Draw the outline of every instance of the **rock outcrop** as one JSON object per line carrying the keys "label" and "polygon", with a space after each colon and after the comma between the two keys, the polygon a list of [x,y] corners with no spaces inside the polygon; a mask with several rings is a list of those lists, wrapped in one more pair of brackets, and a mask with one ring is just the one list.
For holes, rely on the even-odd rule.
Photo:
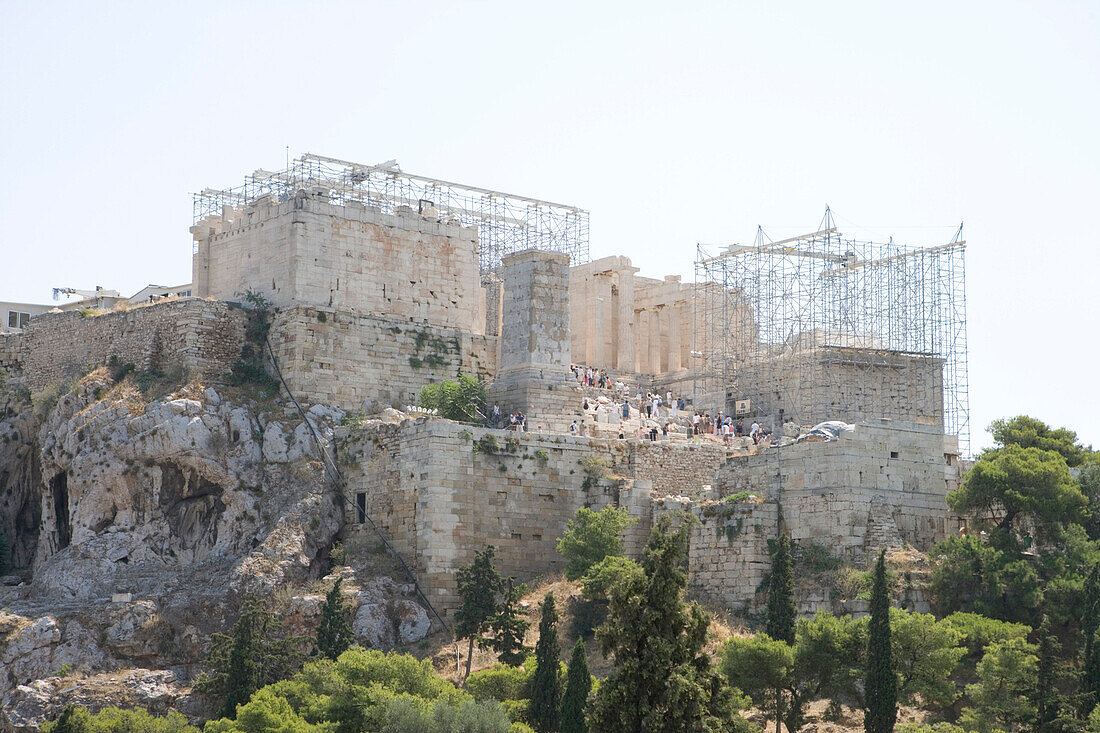
{"label": "rock outcrop", "polygon": [[[309,583],[328,572],[328,552],[342,524],[341,494],[326,477],[317,442],[327,447],[344,413],[321,405],[311,407],[305,421],[293,406],[251,397],[243,390],[217,390],[192,383],[161,399],[146,401],[129,381],[116,385],[102,368],[85,377],[51,407],[38,400],[0,413],[0,532],[10,539],[13,570],[0,589],[0,702],[1,730],[30,730],[57,710],[59,700],[78,701],[62,678],[75,672],[94,679],[110,670],[124,690],[146,690],[133,699],[157,709],[152,700],[174,700],[208,648],[210,634],[227,630],[243,597],[281,598],[292,607],[299,630],[312,630],[324,596],[303,592]],[[346,588],[363,644],[380,648],[422,639],[431,626],[426,614],[404,587],[386,578],[357,584],[349,570]]]}

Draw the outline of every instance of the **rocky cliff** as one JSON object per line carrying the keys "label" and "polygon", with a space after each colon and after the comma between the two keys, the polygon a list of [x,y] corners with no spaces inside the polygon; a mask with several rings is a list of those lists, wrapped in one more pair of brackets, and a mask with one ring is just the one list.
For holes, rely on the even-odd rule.
{"label": "rocky cliff", "polygon": [[[143,699],[147,687],[161,703],[188,709],[186,682],[208,647],[210,634],[228,628],[243,597],[259,594],[284,607],[295,624],[307,629],[319,610],[322,586],[308,586],[329,571],[329,552],[342,524],[341,495],[323,469],[313,432],[323,442],[330,442],[343,413],[317,404],[308,409],[308,424],[293,406],[236,389],[207,387],[194,381],[150,402],[130,378],[115,384],[106,369],[98,369],[74,384],[51,405],[50,395],[0,396],[0,532],[10,540],[10,569],[0,591],[0,725],[7,730],[30,730],[65,699],[76,699],[107,672],[116,672],[119,694],[101,701]],[[430,626],[424,610],[406,597],[412,590],[386,578],[356,578],[348,570],[347,594],[357,607],[356,632],[372,647],[422,639]],[[79,675],[74,685],[52,678]]]}

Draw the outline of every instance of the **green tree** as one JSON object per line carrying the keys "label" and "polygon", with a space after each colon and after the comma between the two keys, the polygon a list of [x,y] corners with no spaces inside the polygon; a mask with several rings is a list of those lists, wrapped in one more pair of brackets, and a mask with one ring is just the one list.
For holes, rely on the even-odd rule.
{"label": "green tree", "polygon": [[440,416],[452,420],[463,422],[475,422],[484,417],[481,409],[486,400],[486,387],[475,377],[461,373],[455,380],[445,380],[441,382],[427,385],[421,389],[418,398],[419,407],[437,410]]}
{"label": "green tree", "polygon": [[523,642],[529,625],[519,611],[518,605],[527,588],[525,584],[515,584],[513,577],[502,581],[501,599],[496,612],[490,623],[490,628],[494,636],[488,643],[491,648],[498,653],[500,660],[509,665],[517,666],[522,664],[530,650]]}
{"label": "green tree", "polygon": [[622,532],[636,521],[628,515],[626,510],[608,506],[597,513],[586,507],[579,508],[574,517],[570,520],[564,533],[557,543],[557,550],[567,561],[565,575],[570,580],[578,580],[594,565],[610,556],[622,555]]}
{"label": "green tree", "polygon": [[1017,530],[1016,519],[1029,519],[1042,529],[1052,524],[1078,522],[1084,518],[1088,500],[1072,477],[1061,454],[1034,447],[1026,447],[1011,444],[983,455],[966,474],[962,486],[946,495],[952,509],[961,514],[974,515],[981,521],[991,520],[1000,529],[1010,533]]}
{"label": "green tree", "polygon": [[996,731],[1019,731],[1033,724],[1037,711],[1032,699],[1032,688],[1035,683],[1038,663],[1034,646],[1023,640],[1016,638],[990,644],[977,667],[978,682],[967,686],[966,690],[973,706],[964,710],[959,722],[969,731],[980,733],[992,733]]}
{"label": "green tree", "polygon": [[984,544],[978,536],[969,535],[962,537],[950,537],[934,546],[933,555],[941,558],[933,568],[931,590],[936,610],[941,613],[971,611],[993,618],[1009,621],[1024,621],[1033,618],[1044,595],[1039,578],[1031,565],[1019,552],[1009,553]]}
{"label": "green tree", "polygon": [[316,644],[318,651],[321,655],[334,660],[351,646],[354,640],[354,634],[348,619],[349,610],[347,604],[340,591],[342,578],[337,578],[331,589],[327,593],[325,602],[322,607],[317,631]]}
{"label": "green tree", "polygon": [[865,733],[889,733],[893,731],[897,716],[897,678],[893,666],[890,621],[890,602],[885,561],[885,550],[881,550],[875,567],[870,608],[865,685],[866,703],[864,725]]}
{"label": "green tree", "polygon": [[939,622],[930,614],[913,613],[891,607],[890,612],[891,655],[898,682],[897,697],[901,703],[946,709],[953,705],[958,697],[958,691],[952,677],[960,660],[967,652],[960,644],[961,634],[949,625]]}
{"label": "green tree", "polygon": [[538,640],[536,644],[536,669],[532,684],[532,692],[529,710],[529,720],[533,728],[540,733],[558,733],[560,723],[561,709],[560,647],[557,634],[557,616],[553,593],[548,593],[543,601]]}
{"label": "green tree", "polygon": [[599,686],[589,711],[589,725],[602,733],[646,731],[700,731],[705,733],[743,729],[748,725],[736,712],[733,695],[704,652],[710,617],[697,603],[685,604],[683,594],[687,579],[684,568],[691,525],[689,514],[661,515],[656,521],[646,549],[643,564],[644,576],[629,578],[611,588],[607,621],[596,633],[605,654],[613,656],[615,669]]}
{"label": "green tree", "polygon": [[305,656],[306,637],[285,637],[282,620],[274,613],[265,610],[257,599],[249,599],[245,604],[229,635],[217,634],[212,635],[212,647],[204,663],[211,669],[196,680],[195,688],[222,701],[219,715],[232,715],[237,706],[246,702],[255,691],[268,684],[288,678],[300,668]]}
{"label": "green tree", "polygon": [[732,637],[723,647],[721,655],[721,668],[731,684],[749,696],[755,705],[775,721],[776,733],[781,733],[781,723],[787,715],[790,703],[790,691],[793,684],[795,661],[794,650],[786,642],[773,639],[766,634],[757,634],[750,638]]}
{"label": "green tree", "polygon": [[1089,456],[1091,449],[1083,447],[1078,443],[1076,432],[1063,428],[1054,429],[1041,421],[1028,416],[1018,416],[1013,418],[994,420],[989,429],[996,443],[1002,447],[1013,445],[1025,448],[1033,447],[1046,451],[1053,451],[1059,453],[1070,467],[1080,466]]}
{"label": "green tree", "polygon": [[574,647],[568,668],[566,684],[562,700],[562,707],[560,733],[588,733],[588,728],[585,721],[585,711],[592,683],[587,664],[586,650],[583,639],[578,639]]}
{"label": "green tree", "polygon": [[498,703],[464,700],[456,704],[444,701],[428,703],[410,697],[396,697],[386,705],[387,722],[380,733],[508,733],[512,725],[505,712]]}
{"label": "green tree", "polygon": [[1036,716],[1035,733],[1056,733],[1059,729],[1056,723],[1059,716],[1059,703],[1057,695],[1057,672],[1059,644],[1056,638],[1051,635],[1049,618],[1045,616],[1037,632],[1039,639],[1037,671],[1037,678],[1033,691]]}
{"label": "green tree", "polygon": [[1100,629],[1100,563],[1093,566],[1084,587],[1084,612],[1082,618],[1081,634],[1083,641],[1083,655],[1081,669],[1080,687],[1085,711],[1090,710],[1100,702],[1100,639],[1097,634]]}
{"label": "green tree", "polygon": [[265,731],[278,731],[282,733],[351,733],[355,731],[379,731],[387,724],[387,706],[394,697],[409,696],[423,703],[443,701],[456,706],[471,696],[436,674],[429,660],[418,660],[407,654],[390,653],[353,647],[334,661],[322,658],[308,663],[293,678],[276,682],[256,692],[247,703],[238,707],[234,719],[225,718],[207,723],[203,733],[261,733]]}
{"label": "green tree", "polygon": [[794,598],[793,562],[789,537],[785,534],[781,534],[777,542],[773,558],[768,590],[766,625],[766,633],[773,639],[794,645],[795,639],[796,612]]}
{"label": "green tree", "polygon": [[457,573],[458,592],[461,603],[455,615],[456,620],[455,633],[458,638],[465,638],[469,640],[466,662],[465,677],[469,678],[474,644],[487,645],[486,634],[490,631],[498,610],[497,596],[502,580],[500,575],[493,565],[495,547],[489,544],[483,550],[476,552],[473,561],[469,564],[460,568]]}
{"label": "green tree", "polygon": [[107,707],[92,716],[83,708],[68,704],[63,710],[58,720],[44,723],[41,729],[43,733],[56,733],[60,730],[72,733],[199,733],[199,729],[188,724],[187,718],[178,712],[172,711],[163,716],[156,716],[143,709],[122,709],[115,707]]}
{"label": "green tree", "polygon": [[88,733],[90,726],[90,714],[85,708],[70,704],[64,707],[58,718],[49,729],[53,733]]}

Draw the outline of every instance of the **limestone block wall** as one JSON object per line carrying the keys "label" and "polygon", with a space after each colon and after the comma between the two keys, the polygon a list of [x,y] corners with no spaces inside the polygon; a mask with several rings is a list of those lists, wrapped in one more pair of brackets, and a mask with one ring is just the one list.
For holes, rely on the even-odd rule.
{"label": "limestone block wall", "polygon": [[689,587],[693,592],[733,610],[743,610],[753,603],[757,591],[772,566],[767,540],[776,538],[778,522],[778,507],[774,502],[729,504],[720,501],[694,505],[690,509],[699,522],[692,531],[688,565]]}
{"label": "limestone block wall", "polygon": [[455,377],[460,372],[488,380],[496,369],[497,339],[452,328],[444,328],[326,307],[297,306],[278,311],[273,321],[270,339],[282,372],[296,397],[307,402],[334,405],[346,410],[366,409],[371,411],[382,406],[402,407],[416,403],[420,389],[430,383]]}
{"label": "limestone block wall", "polygon": [[22,333],[1,333],[0,338],[0,368],[8,379],[22,378],[22,363],[23,337]]}
{"label": "limestone block wall", "polygon": [[236,301],[250,288],[280,307],[310,305],[385,315],[394,319],[482,333],[484,328],[484,297],[478,276],[477,229],[423,215],[401,206],[393,216],[353,201],[345,206],[332,204],[322,191],[300,191],[290,200],[278,202],[266,197],[240,209],[226,208],[221,217],[209,217],[191,228],[196,242],[193,260],[193,276],[196,295]]}
{"label": "limestone block wall", "polygon": [[731,459],[720,473],[717,489],[721,495],[748,488],[781,502],[786,526],[795,542],[816,542],[843,559],[862,562],[871,551],[903,541],[927,551],[957,526],[945,500],[947,492],[957,487],[961,478],[955,441],[935,426],[877,420],[857,425],[855,432],[843,433],[838,441],[798,444]]}
{"label": "limestone block wall", "polygon": [[609,440],[594,449],[598,454],[607,456],[611,464],[610,469],[613,474],[638,482],[646,482],[657,496],[680,495],[699,499],[704,485],[714,485],[727,459],[727,452],[724,446],[715,445],[642,441],[638,440]]}
{"label": "limestone block wall", "polygon": [[162,370],[180,364],[202,376],[223,377],[240,356],[244,337],[245,313],[224,303],[193,298],[183,298],[117,312],[85,317],[74,311],[44,314],[32,319],[15,345],[14,356],[0,356],[21,364],[27,389],[38,390],[47,385],[82,373],[87,366],[106,363],[113,355],[122,363],[132,362],[139,370],[155,369]]}
{"label": "limestone block wall", "polygon": [[501,275],[504,288],[502,329],[499,368],[490,392],[491,398],[505,413],[519,409],[528,416],[529,428],[537,430],[539,425],[550,431],[564,433],[573,417],[581,417],[582,401],[579,389],[569,370],[570,352],[568,272],[569,257],[564,254],[529,249],[502,258]]}
{"label": "limestone block wall", "polygon": [[[542,574],[561,572],[565,566],[556,551],[556,541],[579,506],[601,507],[620,503],[641,512],[648,502],[648,488],[632,489],[613,479],[586,483],[580,461],[593,451],[589,439],[473,428],[441,420],[420,421],[358,433],[345,449],[355,462],[345,470],[349,495],[362,495],[366,510],[407,556],[433,604],[443,612],[452,612],[457,605],[456,569],[470,562],[474,552],[491,543],[497,548],[498,567],[524,581]],[[359,524],[352,505],[348,533],[357,539],[351,546],[369,546],[369,530]]]}
{"label": "limestone block wall", "polygon": [[[765,369],[750,368],[736,377],[737,390],[728,394],[729,400],[751,397],[754,415],[766,417],[769,425],[782,407],[787,417],[808,426],[828,420],[841,420],[852,423],[880,417],[943,426],[943,359],[876,350],[842,347],[817,347],[795,356],[777,360]],[[733,410],[732,404],[727,404],[725,410]]]}

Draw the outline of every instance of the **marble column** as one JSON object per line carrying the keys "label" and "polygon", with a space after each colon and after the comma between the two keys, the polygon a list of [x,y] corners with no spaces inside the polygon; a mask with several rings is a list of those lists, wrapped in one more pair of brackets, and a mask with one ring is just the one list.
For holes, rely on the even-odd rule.
{"label": "marble column", "polygon": [[672,305],[667,309],[670,313],[668,321],[669,325],[668,334],[668,372],[674,372],[679,371],[682,367],[681,360],[682,356],[681,339],[681,325],[682,309],[681,304],[677,303]]}

